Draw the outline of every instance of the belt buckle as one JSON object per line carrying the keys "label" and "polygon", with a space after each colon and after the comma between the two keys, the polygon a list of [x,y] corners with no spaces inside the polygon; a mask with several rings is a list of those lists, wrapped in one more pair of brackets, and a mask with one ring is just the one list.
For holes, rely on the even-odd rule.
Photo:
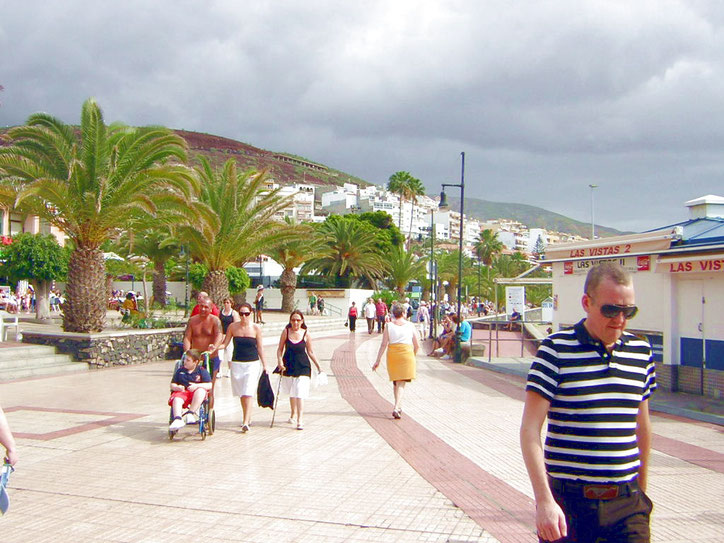
{"label": "belt buckle", "polygon": [[619,496],[620,487],[617,485],[583,485],[583,494],[585,498],[597,500],[608,500],[613,499]]}

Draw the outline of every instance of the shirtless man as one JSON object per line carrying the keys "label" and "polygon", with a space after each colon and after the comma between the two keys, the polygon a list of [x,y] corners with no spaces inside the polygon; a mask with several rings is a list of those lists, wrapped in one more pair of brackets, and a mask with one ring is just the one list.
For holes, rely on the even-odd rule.
{"label": "shirtless man", "polygon": [[214,400],[214,392],[216,377],[220,369],[221,362],[218,351],[214,348],[215,344],[220,344],[223,340],[222,327],[220,319],[211,313],[212,303],[209,298],[203,298],[198,302],[199,314],[191,317],[188,322],[185,332],[183,342],[184,353],[190,349],[197,349],[201,352],[209,351],[210,355],[212,382],[212,389],[209,397],[210,405],[213,408]]}

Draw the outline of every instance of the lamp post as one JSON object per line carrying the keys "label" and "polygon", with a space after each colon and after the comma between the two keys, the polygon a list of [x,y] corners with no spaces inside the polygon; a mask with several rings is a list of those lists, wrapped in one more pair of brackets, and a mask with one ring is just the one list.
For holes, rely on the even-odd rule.
{"label": "lamp post", "polygon": [[475,308],[478,317],[480,317],[481,295],[481,261],[479,253],[478,256],[478,284],[476,303],[477,307]]}
{"label": "lamp post", "polygon": [[189,286],[188,288],[189,280],[189,257],[188,250],[183,245],[181,248],[181,257],[185,256],[185,291],[184,318],[188,318],[189,308]]}
{"label": "lamp post", "polygon": [[430,213],[431,211],[430,248],[430,283],[431,287],[430,304],[429,312],[430,316],[430,337],[434,338],[436,334],[436,319],[435,312],[437,308],[436,305],[436,287],[435,268],[434,253],[435,233],[434,212],[434,208],[431,208]]}
{"label": "lamp post", "polygon": [[458,277],[457,285],[457,324],[455,336],[455,346],[454,361],[458,363],[462,362],[461,335],[461,314],[462,292],[462,273],[463,251],[464,221],[464,191],[465,153],[461,151],[461,180],[459,184],[442,184],[439,207],[441,209],[448,209],[447,197],[444,191],[445,187],[456,187],[460,188],[460,215],[459,248]]}
{"label": "lamp post", "polygon": [[590,191],[591,195],[591,241],[595,240],[595,233],[594,212],[594,189],[599,186],[595,184],[589,184]]}

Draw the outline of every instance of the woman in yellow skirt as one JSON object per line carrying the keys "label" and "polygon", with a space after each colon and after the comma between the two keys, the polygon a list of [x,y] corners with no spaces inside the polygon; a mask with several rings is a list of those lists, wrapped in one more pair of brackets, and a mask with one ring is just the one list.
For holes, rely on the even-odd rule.
{"label": "woman in yellow skirt", "polygon": [[394,419],[400,419],[402,415],[402,401],[405,384],[416,377],[416,355],[419,349],[420,343],[415,325],[405,318],[405,311],[402,305],[394,302],[391,309],[393,319],[384,329],[382,341],[375,364],[372,369],[376,371],[380,364],[383,353],[387,348],[387,366],[389,378],[393,383],[394,397],[394,407],[392,415]]}

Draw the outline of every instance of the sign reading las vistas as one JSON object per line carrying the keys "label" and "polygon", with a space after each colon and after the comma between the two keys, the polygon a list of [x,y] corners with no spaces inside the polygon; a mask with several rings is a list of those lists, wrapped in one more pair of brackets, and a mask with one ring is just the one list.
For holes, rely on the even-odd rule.
{"label": "sign reading las vistas", "polygon": [[710,259],[696,259],[672,262],[664,262],[665,268],[663,271],[667,271],[670,273],[691,273],[724,272],[724,258],[712,258]]}

